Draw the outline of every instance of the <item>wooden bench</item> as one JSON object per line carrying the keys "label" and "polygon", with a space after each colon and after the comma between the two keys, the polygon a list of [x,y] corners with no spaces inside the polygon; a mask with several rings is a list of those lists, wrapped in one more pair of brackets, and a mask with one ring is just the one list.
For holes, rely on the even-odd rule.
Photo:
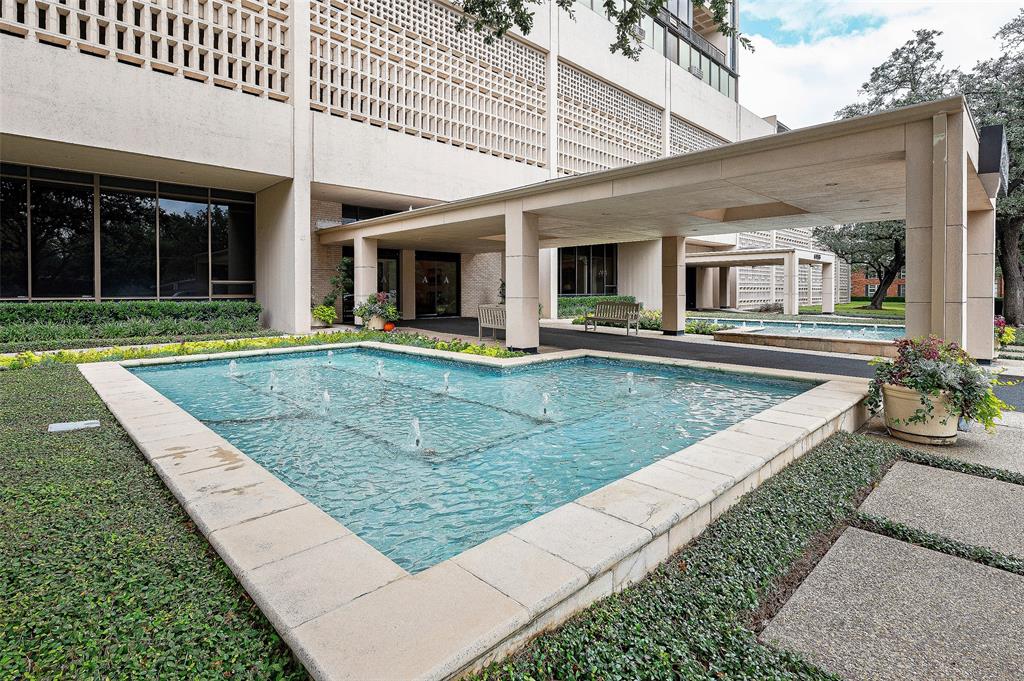
{"label": "wooden bench", "polygon": [[506,308],[502,305],[481,305],[478,309],[478,339],[482,341],[483,335],[483,328],[490,328],[492,331],[492,336],[496,341],[496,330],[506,330]]}
{"label": "wooden bench", "polygon": [[624,323],[628,336],[631,325],[634,329],[635,335],[639,335],[639,327],[641,304],[624,302],[598,302],[595,307],[595,312],[585,315],[585,331],[590,330],[592,326],[595,331],[599,322]]}

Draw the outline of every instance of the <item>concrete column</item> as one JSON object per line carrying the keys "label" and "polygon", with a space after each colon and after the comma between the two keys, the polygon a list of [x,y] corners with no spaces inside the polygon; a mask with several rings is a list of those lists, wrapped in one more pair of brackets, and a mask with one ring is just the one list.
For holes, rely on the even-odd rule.
{"label": "concrete column", "polygon": [[697,271],[697,305],[698,309],[709,309],[715,307],[714,284],[715,286],[714,268],[708,267],[700,267]]}
{"label": "concrete column", "polygon": [[558,315],[558,248],[539,249],[539,285],[538,292],[541,309],[540,313],[542,318],[551,319],[556,319]]}
{"label": "concrete column", "polygon": [[799,314],[799,292],[798,287],[799,281],[798,260],[795,252],[790,252],[785,255],[783,269],[783,313],[787,315],[795,315]]}
{"label": "concrete column", "polygon": [[964,117],[962,113],[935,115],[932,120],[910,124],[906,126],[907,232],[906,250],[907,254],[907,332],[910,337],[931,334],[963,344],[967,334],[967,231],[966,190],[967,166],[964,144]]}
{"label": "concrete column", "polygon": [[663,237],[661,240],[662,246],[662,332],[667,335],[680,335],[684,333],[686,320],[686,246],[684,237]]}
{"label": "concrete column", "polygon": [[992,360],[995,355],[995,342],[992,330],[994,314],[995,254],[995,226],[996,214],[994,210],[967,212],[967,325],[965,349],[978,360]]}
{"label": "concrete column", "polygon": [[506,346],[510,349],[536,353],[539,345],[539,268],[538,219],[536,215],[523,212],[521,202],[506,202],[505,225],[506,315]]}
{"label": "concrete column", "polygon": [[403,249],[400,254],[400,286],[402,306],[401,315],[403,320],[414,320],[416,316],[416,281],[415,258],[415,250],[409,249]]}
{"label": "concrete column", "polygon": [[822,263],[821,268],[821,305],[822,313],[827,314],[832,314],[835,310],[835,265],[832,263]]}
{"label": "concrete column", "polygon": [[263,309],[263,325],[287,333],[306,333],[310,328],[311,279],[310,220],[310,203],[309,182],[294,180],[286,180],[256,193],[256,296]]}
{"label": "concrete column", "polygon": [[738,285],[738,268],[732,266],[729,270],[729,294],[732,305],[732,307],[737,308],[739,307]]}
{"label": "concrete column", "polygon": [[718,308],[726,308],[730,307],[730,279],[733,267],[718,267]]}
{"label": "concrete column", "polygon": [[[353,262],[354,266],[354,290],[353,307],[359,306],[377,292],[377,239],[354,236],[353,241],[354,258]],[[356,317],[356,325],[364,324],[366,320]]]}

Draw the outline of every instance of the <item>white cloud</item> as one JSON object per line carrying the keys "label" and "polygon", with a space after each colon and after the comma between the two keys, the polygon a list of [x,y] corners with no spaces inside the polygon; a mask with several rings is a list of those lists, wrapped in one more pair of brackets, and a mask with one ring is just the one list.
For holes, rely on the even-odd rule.
{"label": "white cloud", "polygon": [[[837,109],[856,100],[859,87],[867,78],[872,67],[883,61],[891,51],[911,38],[914,29],[929,28],[944,31],[938,42],[947,66],[970,69],[977,61],[995,56],[999,45],[991,36],[1020,10],[1020,1],[928,2],[836,2],[828,0],[748,0],[740,3],[740,26],[742,31],[744,16],[779,20],[782,29],[809,37],[796,44],[779,44],[764,36],[752,34],[756,52],[742,52],[739,57],[740,103],[761,116],[775,114],[790,127],[802,127],[832,120]],[[846,35],[828,35],[836,26],[865,15],[882,19],[882,25]]]}

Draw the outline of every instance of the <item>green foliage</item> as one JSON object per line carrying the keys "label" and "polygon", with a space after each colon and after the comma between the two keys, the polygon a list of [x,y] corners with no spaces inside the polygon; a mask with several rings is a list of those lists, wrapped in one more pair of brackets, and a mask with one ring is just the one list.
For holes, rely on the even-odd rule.
{"label": "green foliage", "polygon": [[333,325],[337,317],[337,312],[333,306],[325,305],[319,305],[312,309],[312,317],[320,321],[329,326]]}
{"label": "green foliage", "polygon": [[364,322],[375,316],[380,317],[386,321],[393,322],[397,322],[401,316],[394,298],[389,294],[385,292],[377,292],[364,302],[354,308],[353,312],[354,316],[361,318]]}
{"label": "green foliage", "polygon": [[[733,328],[733,325],[714,323],[706,319],[690,319],[685,326],[685,333],[701,335],[712,335],[716,331]],[[662,310],[641,310],[639,328],[646,330],[662,330]],[[622,328],[626,325],[621,322],[597,322],[598,325],[616,328]],[[575,325],[585,325],[585,316],[578,316],[571,322]]]}
{"label": "green foliage", "polygon": [[989,432],[995,428],[995,420],[1011,408],[995,395],[992,388],[1000,382],[982,368],[955,342],[946,342],[934,335],[926,338],[896,339],[897,355],[895,359],[877,358],[871,362],[875,367],[875,374],[870,384],[866,404],[873,414],[881,411],[883,404],[883,386],[887,384],[913,389],[920,394],[921,406],[907,419],[907,423],[924,423],[933,418],[935,400],[943,394],[947,397],[949,410],[954,418],[959,416],[981,423]]}
{"label": "green foliage", "polygon": [[232,301],[191,302],[141,301],[99,302],[0,303],[0,345],[13,344],[44,346],[84,345],[73,341],[96,339],[114,340],[224,334],[246,334],[261,331],[259,303]]}
{"label": "green foliage", "polygon": [[874,222],[814,227],[813,238],[818,245],[834,253],[853,267],[863,268],[870,276],[879,279],[880,285],[871,300],[877,310],[886,298],[885,293],[904,267],[906,258],[905,247],[906,231],[904,221],[881,221]]}
{"label": "green foliage", "polygon": [[712,335],[718,331],[734,328],[732,325],[718,324],[702,319],[694,319],[686,322],[685,329],[685,333],[700,335]]}
{"label": "green foliage", "polygon": [[312,346],[328,344],[374,341],[397,345],[405,345],[506,358],[523,356],[524,353],[468,343],[446,342],[416,334],[400,333],[389,333],[363,330],[359,331],[345,331],[292,336],[281,336],[226,340],[192,341],[140,347],[120,347],[74,350],[62,350],[51,353],[22,352],[14,356],[0,356],[0,369],[19,369],[43,365],[70,363],[74,364],[91,362],[221,353],[270,348]]}
{"label": "green foliage", "polygon": [[261,310],[259,303],[244,301],[117,301],[101,302],[75,301],[70,302],[12,303],[0,303],[0,327],[17,323],[25,324],[92,325],[141,319],[163,319],[207,321],[226,318],[258,320]]}
{"label": "green foliage", "polygon": [[604,302],[622,302],[635,303],[636,301],[634,296],[623,295],[619,296],[606,295],[602,296],[567,296],[558,298],[558,318],[572,318],[588,314],[593,313],[597,304]]}
{"label": "green foliage", "polygon": [[[223,562],[218,557],[74,366],[56,365],[33,371],[0,373],[0,537],[0,679],[161,678],[305,679],[305,672]],[[60,434],[46,433],[48,422],[97,419],[102,423],[99,429]]]}
{"label": "green foliage", "polygon": [[833,436],[762,485],[707,528],[700,537],[637,584],[590,607],[553,632],[540,636],[516,657],[483,670],[476,678],[521,680],[554,679],[834,679],[794,655],[761,645],[746,624],[751,615],[816,538],[840,525],[855,512],[859,492],[876,481],[896,457],[898,449],[869,439],[842,433]]}

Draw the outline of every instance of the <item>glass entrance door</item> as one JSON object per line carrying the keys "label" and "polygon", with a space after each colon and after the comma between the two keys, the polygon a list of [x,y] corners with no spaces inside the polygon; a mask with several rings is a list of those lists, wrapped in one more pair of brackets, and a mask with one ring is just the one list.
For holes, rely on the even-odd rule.
{"label": "glass entrance door", "polygon": [[456,253],[442,253],[416,252],[416,317],[460,316],[460,255]]}

